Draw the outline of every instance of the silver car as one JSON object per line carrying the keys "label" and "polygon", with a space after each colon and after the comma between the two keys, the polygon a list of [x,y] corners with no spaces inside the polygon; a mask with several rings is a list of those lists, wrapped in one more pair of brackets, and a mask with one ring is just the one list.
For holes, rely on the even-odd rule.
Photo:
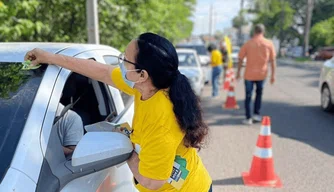
{"label": "silver car", "polygon": [[200,96],[204,87],[205,81],[205,79],[201,67],[198,56],[195,50],[191,49],[176,49],[178,55],[179,63],[179,71],[187,77],[193,89],[197,96]]}
{"label": "silver car", "polygon": [[112,65],[117,64],[118,60],[114,55],[119,55],[119,51],[109,46],[76,44],[26,43],[1,43],[0,48],[0,148],[0,192],[15,191],[60,191],[64,192],[71,191],[83,191],[87,192],[104,191],[113,192],[136,191],[132,182],[133,176],[126,162],[133,149],[131,142],[127,137],[119,133],[105,132],[89,132],[85,134],[78,144],[72,156],[68,159],[64,155],[57,130],[53,126],[56,116],[56,111],[59,103],[69,107],[80,115],[84,125],[106,120],[117,123],[127,122],[131,125],[133,114],[133,99],[122,94],[117,89],[54,65],[42,65],[39,69],[29,70],[21,70],[24,56],[27,51],[37,47],[55,53],[85,59],[93,59],[99,62]]}
{"label": "silver car", "polygon": [[334,57],[331,59],[326,61],[323,65],[321,72],[320,78],[320,82],[321,100],[321,106],[323,110],[329,112],[334,111]]}
{"label": "silver car", "polygon": [[210,64],[210,55],[207,50],[207,49],[203,43],[197,43],[195,44],[192,43],[188,44],[180,44],[176,45],[176,48],[179,49],[190,49],[195,50],[199,58],[200,63],[203,73],[203,75],[205,79],[205,83],[208,84],[211,80],[211,76],[212,70]]}

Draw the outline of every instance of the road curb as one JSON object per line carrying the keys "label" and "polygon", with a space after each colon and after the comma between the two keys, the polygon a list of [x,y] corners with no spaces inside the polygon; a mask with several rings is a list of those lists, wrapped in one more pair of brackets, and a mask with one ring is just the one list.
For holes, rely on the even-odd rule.
{"label": "road curb", "polygon": [[293,65],[301,67],[312,67],[321,68],[324,62],[325,61],[316,61],[302,62],[298,62],[291,59],[279,58],[278,60],[277,58],[278,64],[289,65]]}

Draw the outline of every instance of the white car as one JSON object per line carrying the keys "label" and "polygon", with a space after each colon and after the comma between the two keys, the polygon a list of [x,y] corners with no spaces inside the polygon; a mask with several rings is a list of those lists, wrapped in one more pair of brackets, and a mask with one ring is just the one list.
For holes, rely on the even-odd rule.
{"label": "white car", "polygon": [[25,191],[50,192],[54,191],[69,192],[77,191],[84,192],[106,191],[111,192],[132,192],[137,191],[132,182],[133,176],[126,162],[133,150],[131,142],[127,137],[119,133],[105,132],[89,132],[85,134],[78,144],[71,158],[66,158],[59,138],[57,129],[53,128],[57,107],[60,102],[79,114],[85,125],[103,121],[107,118],[111,122],[120,123],[125,122],[132,123],[133,111],[133,99],[122,95],[118,90],[105,84],[80,75],[55,65],[42,65],[39,69],[29,70],[21,70],[24,56],[27,51],[37,47],[55,53],[85,59],[93,59],[102,63],[114,65],[119,62],[115,55],[119,55],[119,51],[109,46],[80,44],[26,43],[0,43],[0,50],[0,131],[0,192],[18,191]]}
{"label": "white car", "polygon": [[232,49],[232,51],[231,55],[233,64],[236,65],[238,64],[239,58],[238,56],[240,51],[240,47],[236,46],[233,46]]}
{"label": "white car", "polygon": [[211,59],[209,54],[204,44],[180,44],[176,45],[176,48],[181,49],[192,49],[196,51],[199,58],[200,64],[202,69],[206,84],[210,82],[211,80],[211,76],[212,70],[210,64]]}
{"label": "white car", "polygon": [[329,112],[334,111],[334,57],[324,62],[321,72],[319,84],[321,95],[321,106],[323,110]]}
{"label": "white car", "polygon": [[[236,46],[233,46],[232,49],[231,58],[232,56],[232,61],[234,66],[237,66],[239,61],[239,57],[240,47]],[[245,66],[246,64],[246,58],[244,58],[243,63],[242,65]]]}
{"label": "white car", "polygon": [[204,86],[205,80],[198,56],[195,50],[191,49],[176,49],[178,55],[179,65],[179,71],[186,76],[189,80],[193,89],[198,97],[199,96],[200,96],[202,92]]}

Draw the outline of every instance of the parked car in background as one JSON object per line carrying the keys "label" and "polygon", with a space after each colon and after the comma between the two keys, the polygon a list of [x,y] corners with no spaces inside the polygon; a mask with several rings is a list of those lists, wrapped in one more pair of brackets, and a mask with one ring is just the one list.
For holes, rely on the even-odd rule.
{"label": "parked car in background", "polygon": [[118,65],[118,58],[114,55],[120,55],[119,51],[109,46],[77,44],[31,43],[1,43],[0,48],[0,120],[1,124],[0,129],[0,192],[12,191],[61,192],[81,191],[85,192],[102,191],[116,192],[137,191],[133,184],[133,176],[126,162],[133,150],[131,142],[127,137],[119,133],[103,132],[89,132],[85,134],[76,147],[72,157],[66,158],[59,138],[58,131],[53,125],[56,117],[56,113],[59,103],[68,106],[80,116],[84,125],[91,124],[108,119],[109,122],[120,123],[127,122],[131,125],[133,114],[133,98],[123,96],[117,89],[100,82],[96,81],[55,65],[42,65],[39,69],[29,70],[21,70],[25,52],[37,47],[56,54],[60,54],[85,59],[93,59],[99,62],[110,65]]}
{"label": "parked car in background", "polygon": [[199,58],[200,63],[202,68],[205,79],[205,83],[209,83],[211,79],[211,68],[210,63],[211,59],[206,47],[205,46],[204,44],[179,44],[175,46],[177,47],[175,48],[186,49],[192,49],[196,51]]}
{"label": "parked car in background", "polygon": [[323,47],[325,48],[320,48],[315,54],[315,60],[326,60],[331,59],[334,55],[334,47]]}
{"label": "parked car in background", "polygon": [[238,56],[240,51],[240,47],[236,46],[233,46],[232,49],[231,58],[232,56],[232,61],[234,65],[238,64],[239,58]]}
{"label": "parked car in background", "polygon": [[[237,66],[239,61],[239,57],[240,47],[238,46],[234,46],[233,45],[232,50],[231,56],[233,64],[235,67]],[[246,62],[246,58],[244,58],[243,62],[243,66],[245,66]]]}
{"label": "parked car in background", "polygon": [[176,49],[178,55],[179,65],[179,71],[186,76],[189,80],[191,85],[197,96],[200,96],[204,86],[205,80],[203,74],[203,72],[201,68],[198,56],[196,51],[192,49]]}
{"label": "parked car in background", "polygon": [[321,96],[321,106],[323,110],[328,112],[333,111],[334,111],[334,57],[331,58],[331,59],[324,62],[321,72],[319,84]]}

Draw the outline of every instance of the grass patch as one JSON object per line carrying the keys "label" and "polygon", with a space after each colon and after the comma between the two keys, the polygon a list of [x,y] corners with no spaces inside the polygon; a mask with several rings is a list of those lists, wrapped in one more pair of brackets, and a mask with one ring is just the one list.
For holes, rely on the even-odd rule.
{"label": "grass patch", "polygon": [[299,62],[312,61],[312,59],[308,57],[297,57],[299,58],[295,58],[295,61]]}

